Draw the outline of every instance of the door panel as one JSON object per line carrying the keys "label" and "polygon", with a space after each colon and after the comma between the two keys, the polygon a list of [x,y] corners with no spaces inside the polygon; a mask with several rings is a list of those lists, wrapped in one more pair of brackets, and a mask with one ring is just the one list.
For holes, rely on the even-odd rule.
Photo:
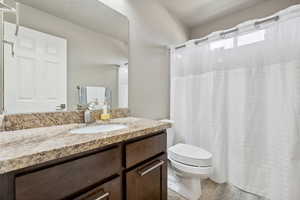
{"label": "door panel", "polygon": [[36,85],[34,80],[34,76],[36,69],[36,61],[34,58],[28,57],[21,57],[21,55],[18,59],[17,69],[16,71],[16,75],[18,83],[17,86],[20,88],[17,88],[18,93],[17,94],[17,98],[19,101],[26,100],[33,100],[35,95],[35,87]]}
{"label": "door panel", "polygon": [[5,22],[5,40],[10,41],[15,41],[15,56],[12,55],[11,46],[6,44],[4,47],[4,66],[5,70],[4,75],[4,102],[6,113],[46,112],[56,111],[59,104],[66,104],[67,88],[67,65],[66,61],[67,57],[66,50],[66,39],[56,37],[51,35],[39,32],[28,28],[22,27],[20,29],[18,37],[14,36],[15,25]]}

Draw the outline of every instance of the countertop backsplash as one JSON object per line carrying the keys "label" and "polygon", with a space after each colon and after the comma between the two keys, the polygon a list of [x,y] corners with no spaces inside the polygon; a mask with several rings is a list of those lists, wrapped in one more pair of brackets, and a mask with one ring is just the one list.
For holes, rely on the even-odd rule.
{"label": "countertop backsplash", "polygon": [[[68,124],[80,123],[84,123],[84,111],[65,111],[63,112],[49,112],[18,114],[0,115],[0,131],[12,131],[25,129],[45,127],[61,125]],[[112,118],[116,118],[127,117],[129,116],[129,109],[125,108],[118,108],[112,110]],[[93,113],[94,118],[97,120],[103,110],[94,110]]]}

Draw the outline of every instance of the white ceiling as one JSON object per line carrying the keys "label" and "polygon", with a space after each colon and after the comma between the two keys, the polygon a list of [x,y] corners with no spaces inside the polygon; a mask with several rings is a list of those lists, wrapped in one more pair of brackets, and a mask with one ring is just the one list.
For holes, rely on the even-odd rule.
{"label": "white ceiling", "polygon": [[204,24],[212,20],[220,18],[233,12],[239,11],[247,8],[261,2],[265,1],[267,0],[157,0],[160,2],[176,17],[185,25],[190,28],[192,28],[198,25]]}
{"label": "white ceiling", "polygon": [[114,10],[108,7],[102,3],[97,0],[16,0],[19,2],[38,9],[53,15],[57,17],[62,18],[71,22],[99,33],[105,34],[112,37],[127,43],[129,38],[129,23],[127,18]]}

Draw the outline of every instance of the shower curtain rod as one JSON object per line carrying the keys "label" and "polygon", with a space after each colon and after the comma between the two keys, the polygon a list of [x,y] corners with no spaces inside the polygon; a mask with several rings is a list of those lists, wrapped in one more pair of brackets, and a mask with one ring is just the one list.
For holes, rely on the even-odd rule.
{"label": "shower curtain rod", "polygon": [[236,28],[226,31],[220,33],[221,38],[222,37],[227,36],[225,35],[232,33],[240,31],[239,30],[239,28]]}
{"label": "shower curtain rod", "polygon": [[264,23],[266,23],[270,21],[277,21],[281,18],[278,16],[279,15],[272,17],[262,20],[257,21],[253,24],[256,26],[258,26]]}
{"label": "shower curtain rod", "polygon": [[182,45],[175,47],[176,51],[178,49],[185,48],[186,47],[185,43],[184,45]]}
{"label": "shower curtain rod", "polygon": [[[281,17],[277,15],[277,16],[270,17],[265,19],[256,21],[254,24],[255,28],[256,27],[262,24],[272,21],[278,21],[280,18]],[[222,37],[226,36],[226,35],[234,32],[238,32],[239,30],[239,28],[232,28],[232,29],[225,31],[221,32],[220,35]],[[204,37],[200,39],[194,41],[194,44],[197,45],[208,40],[210,38],[207,36],[205,37]],[[185,44],[181,44],[183,45],[176,46],[175,49],[176,50],[183,48],[184,48],[188,45]]]}

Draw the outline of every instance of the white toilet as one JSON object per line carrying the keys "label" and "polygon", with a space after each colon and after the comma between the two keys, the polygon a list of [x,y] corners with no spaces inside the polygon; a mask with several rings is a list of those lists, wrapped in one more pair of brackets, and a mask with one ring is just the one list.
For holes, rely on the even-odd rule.
{"label": "white toilet", "polygon": [[212,154],[205,150],[195,146],[186,144],[180,144],[173,145],[174,135],[172,128],[167,131],[168,133],[168,157],[169,161],[168,180],[168,187],[182,196],[189,200],[199,200],[201,193],[201,179],[207,179],[212,170]]}

